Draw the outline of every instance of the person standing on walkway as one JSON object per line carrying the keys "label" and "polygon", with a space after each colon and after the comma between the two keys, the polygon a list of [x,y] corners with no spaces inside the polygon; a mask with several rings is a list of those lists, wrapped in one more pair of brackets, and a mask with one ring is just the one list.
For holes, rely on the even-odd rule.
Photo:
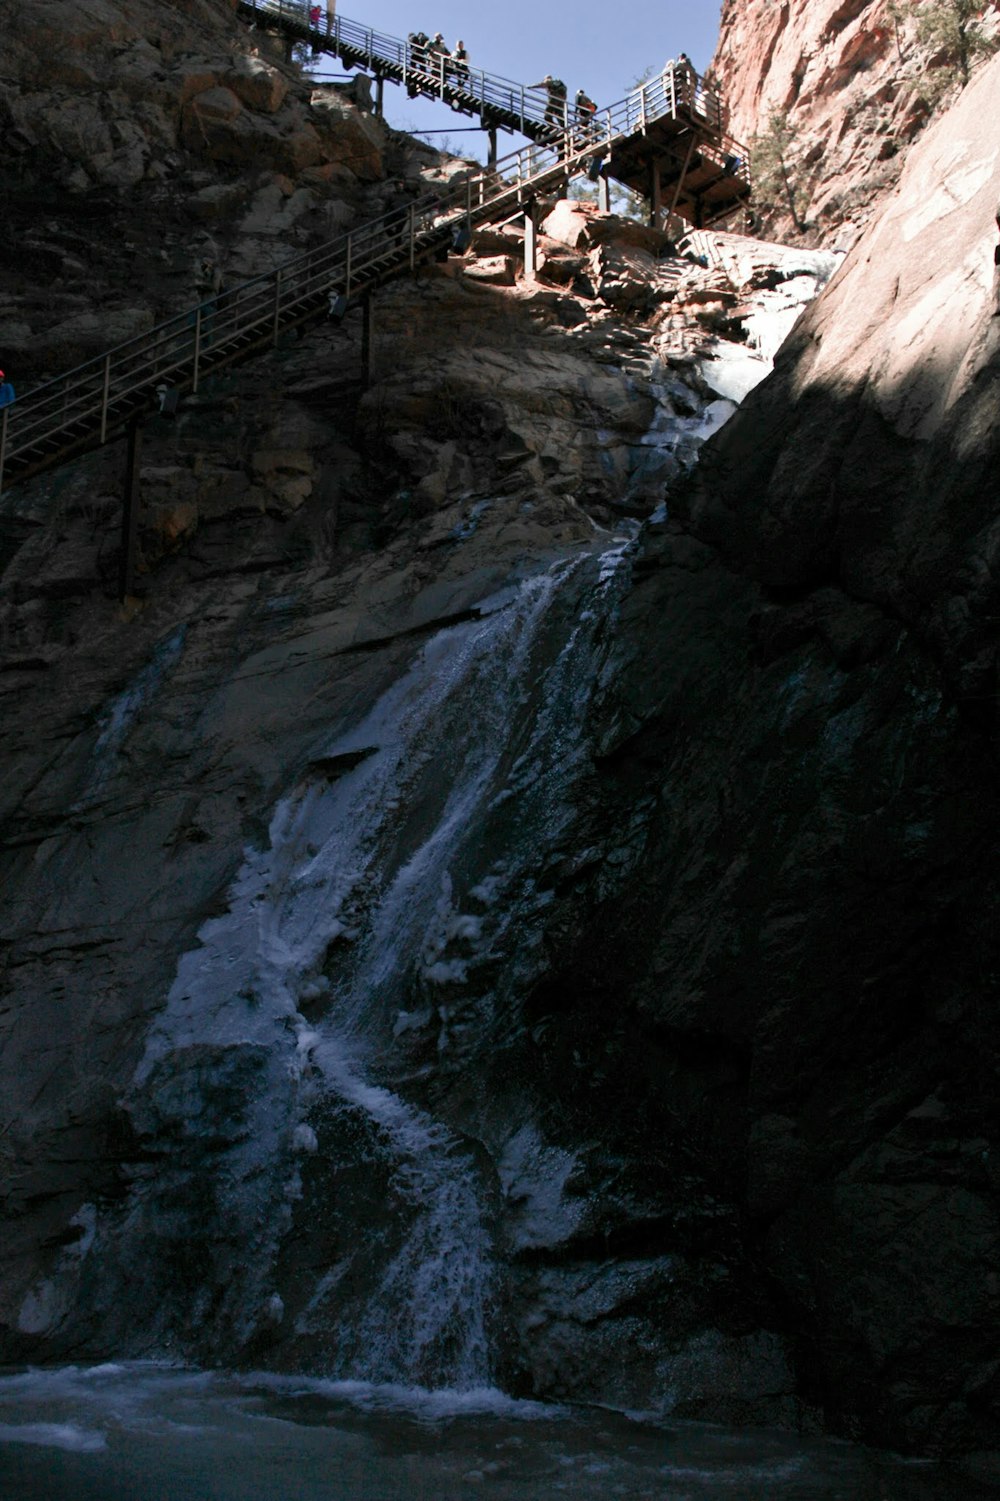
{"label": "person standing on walkway", "polygon": [[598,107],[582,88],[577,91],[574,102],[575,108],[575,122],[581,143],[585,144],[592,136],[594,119]]}
{"label": "person standing on walkway", "polygon": [[672,65],[672,71],[676,102],[690,107],[693,103],[697,75],[690,59],[685,52],[681,52],[676,61]]}
{"label": "person standing on walkway", "polygon": [[550,74],[546,74],[542,81],[528,86],[532,88],[544,88],[547,92],[547,99],[544,116],[545,123],[561,129],[567,124],[566,115],[567,87],[563,81],[554,77]]}
{"label": "person standing on walkway", "polygon": [[468,82],[470,70],[468,54],[463,40],[459,39],[456,43],[452,56],[452,70],[460,86],[465,86]]}
{"label": "person standing on walkway", "polygon": [[8,407],[14,404],[16,398],[14,386],[6,379],[4,372],[0,369],[0,408]]}

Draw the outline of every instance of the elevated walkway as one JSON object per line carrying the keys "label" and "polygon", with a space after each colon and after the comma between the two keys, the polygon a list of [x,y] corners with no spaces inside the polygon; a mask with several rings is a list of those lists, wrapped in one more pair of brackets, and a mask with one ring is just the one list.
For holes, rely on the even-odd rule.
{"label": "elevated walkway", "polygon": [[484,127],[522,134],[532,141],[544,142],[570,126],[572,111],[568,102],[553,105],[545,88],[529,87],[502,77],[466,67],[445,56],[342,17],[329,16],[324,3],[318,26],[310,24],[308,0],[237,0],[237,14],[258,27],[276,31],[290,41],[308,44],[314,51],[336,57],[347,67],[367,70],[381,84],[385,79],[407,88],[410,95],[439,100],[463,115],[480,118]]}
{"label": "elevated walkway", "polygon": [[586,127],[550,132],[552,139],[524,147],[484,170],[470,170],[439,191],[394,209],[322,246],[289,260],[275,271],[229,289],[27,393],[14,404],[0,409],[0,488],[54,467],[127,431],[131,432],[126,512],[137,481],[136,432],[140,419],[159,410],[164,398],[197,392],[204,379],[227,367],[250,360],[275,346],[287,331],[342,316],[351,300],[366,299],[383,283],[412,273],[418,265],[466,247],[473,226],[503,222],[520,212],[526,212],[528,257],[533,253],[537,200],[553,193],[564,194],[572,177],[609,168],[627,183],[637,177],[650,145],[659,183],[675,184],[670,208],[703,220],[705,209],[729,208],[748,192],[749,180],[742,160],[734,164],[724,142],[711,140],[693,118],[702,106],[695,92],[686,100],[666,75],[588,120]]}

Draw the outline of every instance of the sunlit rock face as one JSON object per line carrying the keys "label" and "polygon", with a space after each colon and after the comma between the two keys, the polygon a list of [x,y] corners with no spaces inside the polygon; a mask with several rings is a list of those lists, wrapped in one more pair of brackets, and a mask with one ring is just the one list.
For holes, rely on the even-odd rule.
{"label": "sunlit rock face", "polygon": [[[943,103],[953,100],[959,82],[948,57],[919,41],[917,9],[895,8],[885,0],[793,0],[781,5],[765,0],[726,0],[712,68],[731,111],[730,131],[743,142],[767,131],[772,113],[785,112],[795,136],[790,152],[797,211],[806,228],[798,232],[784,202],[768,207],[754,205],[760,219],[777,239],[789,236],[815,244],[836,244],[848,250],[898,179],[908,149]],[[981,19],[984,36],[996,37],[997,16],[986,6]]]}

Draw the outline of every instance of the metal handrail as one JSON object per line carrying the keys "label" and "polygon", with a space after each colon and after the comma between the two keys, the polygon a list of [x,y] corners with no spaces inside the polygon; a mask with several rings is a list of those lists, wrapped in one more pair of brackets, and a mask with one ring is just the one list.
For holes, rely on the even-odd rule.
{"label": "metal handrail", "polygon": [[[149,409],[158,386],[197,389],[202,376],[278,339],[283,331],[324,313],[335,296],[360,294],[395,275],[403,274],[451,241],[456,225],[500,221],[554,185],[581,172],[596,159],[607,159],[615,148],[653,120],[694,105],[686,103],[674,73],[666,72],[610,108],[598,112],[574,130],[560,131],[509,154],[494,167],[459,175],[440,190],[386,213],[317,248],[292,258],[274,270],[219,293],[39,386],[3,410],[3,432],[0,441],[0,475],[40,467],[57,454],[104,439],[137,410]],[[728,147],[745,155],[735,142],[720,136],[718,145],[703,142],[701,149],[722,164]]]}

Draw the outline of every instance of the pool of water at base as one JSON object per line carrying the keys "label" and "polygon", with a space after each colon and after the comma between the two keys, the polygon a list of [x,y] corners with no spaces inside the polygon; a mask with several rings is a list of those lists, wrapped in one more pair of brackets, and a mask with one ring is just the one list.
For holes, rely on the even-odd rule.
{"label": "pool of water at base", "polygon": [[204,1372],[150,1362],[11,1371],[0,1375],[0,1498],[4,1501],[272,1501],[558,1501],[610,1501],[907,1501],[968,1501],[990,1494],[932,1464],[876,1453],[854,1445],[778,1432],[666,1420],[595,1409],[516,1401],[496,1391],[438,1392],[265,1373]]}

